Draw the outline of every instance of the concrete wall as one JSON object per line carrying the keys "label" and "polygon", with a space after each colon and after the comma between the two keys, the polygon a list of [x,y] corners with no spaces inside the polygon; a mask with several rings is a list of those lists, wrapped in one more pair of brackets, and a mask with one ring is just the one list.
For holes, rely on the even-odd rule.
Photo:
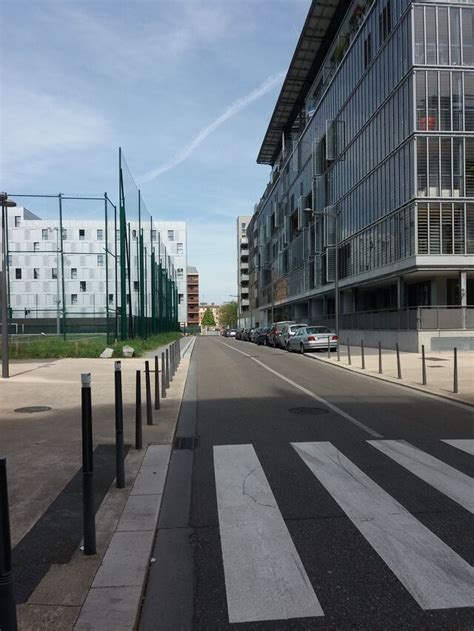
{"label": "concrete wall", "polygon": [[397,342],[401,351],[412,352],[421,352],[421,346],[424,345],[427,352],[432,352],[451,349],[455,346],[460,350],[474,350],[474,331],[452,330],[401,331],[393,330],[375,330],[371,331],[351,330],[340,329],[340,335],[341,343],[346,345],[348,338],[351,345],[359,345],[362,339],[366,347],[378,347],[379,340],[383,348],[394,350]]}

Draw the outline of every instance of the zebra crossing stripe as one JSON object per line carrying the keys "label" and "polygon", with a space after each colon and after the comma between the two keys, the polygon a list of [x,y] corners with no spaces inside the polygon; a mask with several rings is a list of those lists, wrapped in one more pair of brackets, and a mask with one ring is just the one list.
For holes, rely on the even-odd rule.
{"label": "zebra crossing stripe", "polygon": [[474,568],[464,560],[339,451],[329,442],[292,443],[293,448],[395,575],[424,610],[474,606]]}
{"label": "zebra crossing stripe", "polygon": [[474,514],[474,479],[408,443],[402,440],[382,440],[378,441],[368,440],[370,444],[416,476],[454,501],[470,512]]}
{"label": "zebra crossing stripe", "polygon": [[263,470],[252,445],[214,446],[214,464],[218,511],[229,619],[231,623],[324,616],[322,609],[291,538]]}
{"label": "zebra crossing stripe", "polygon": [[471,455],[474,455],[474,439],[445,439],[442,441],[454,447],[464,451]]}

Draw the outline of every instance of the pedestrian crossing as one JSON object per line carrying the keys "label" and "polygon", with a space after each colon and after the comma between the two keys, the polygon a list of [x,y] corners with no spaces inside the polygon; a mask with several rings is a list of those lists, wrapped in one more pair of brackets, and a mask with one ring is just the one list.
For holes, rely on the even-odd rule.
{"label": "pedestrian crossing", "polygon": [[[222,445],[213,447],[218,514],[229,622],[233,623],[324,616],[317,589],[313,587],[286,525],[264,470],[252,445]],[[439,537],[330,442],[291,442],[291,447],[314,477],[314,483],[322,486],[422,610],[439,610],[474,607],[474,567]],[[470,513],[474,513],[474,479],[430,454],[402,440],[368,440],[369,449],[376,450],[393,463],[441,493]],[[474,440],[446,440],[442,442],[474,456]]]}

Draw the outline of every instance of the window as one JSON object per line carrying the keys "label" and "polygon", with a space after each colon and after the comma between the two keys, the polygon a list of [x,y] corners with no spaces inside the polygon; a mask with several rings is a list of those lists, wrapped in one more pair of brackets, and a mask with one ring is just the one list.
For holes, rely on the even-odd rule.
{"label": "window", "polygon": [[245,223],[241,223],[241,232],[244,233],[246,232],[246,225]]}
{"label": "window", "polygon": [[152,241],[156,241],[157,235],[156,230],[152,229],[151,232],[151,239]]}
{"label": "window", "polygon": [[86,286],[86,281],[80,281],[80,292],[86,292],[87,284]]}
{"label": "window", "polygon": [[72,305],[76,305],[78,302],[78,295],[76,294],[71,294],[71,303]]}
{"label": "window", "polygon": [[39,242],[34,242],[33,247],[34,251],[37,252],[39,251]]}
{"label": "window", "polygon": [[62,231],[62,241],[67,240],[67,229],[63,228]]}
{"label": "window", "polygon": [[52,279],[57,279],[58,277],[58,273],[57,268],[52,268],[51,272],[52,274]]}
{"label": "window", "polygon": [[183,278],[184,274],[183,268],[177,268],[177,277],[178,279]]}
{"label": "window", "polygon": [[21,216],[15,216],[14,219],[14,226],[16,227],[20,227],[21,223]]}
{"label": "window", "polygon": [[97,229],[97,240],[102,241],[104,238],[104,233],[103,229]]}
{"label": "window", "polygon": [[77,279],[77,268],[71,268],[71,279]]}
{"label": "window", "polygon": [[79,229],[79,240],[85,240],[85,230],[83,229]]}
{"label": "window", "polygon": [[114,294],[109,294],[108,297],[108,301],[109,305],[113,305],[114,301]]}
{"label": "window", "polygon": [[184,295],[181,293],[179,293],[178,296],[178,301],[180,305],[183,304],[184,299]]}
{"label": "window", "polygon": [[372,44],[371,33],[369,33],[366,38],[364,42],[364,69],[366,69],[370,63],[372,58]]}
{"label": "window", "polygon": [[136,230],[132,230],[132,238],[135,239],[137,238],[137,232]]}
{"label": "window", "polygon": [[39,279],[40,277],[40,272],[39,268],[34,268],[33,271],[33,278],[35,279]]}
{"label": "window", "polygon": [[21,268],[16,268],[15,271],[15,278],[18,280],[22,278],[22,272]]}
{"label": "window", "polygon": [[139,290],[139,283],[138,281],[134,281],[133,285],[134,291],[138,292]]}
{"label": "window", "polygon": [[178,242],[177,245],[177,254],[183,254],[183,243]]}
{"label": "window", "polygon": [[384,42],[388,36],[390,32],[392,27],[391,20],[391,9],[390,0],[388,0],[379,16],[379,37],[380,43]]}
{"label": "window", "polygon": [[48,229],[42,229],[42,240],[48,240]]}
{"label": "window", "polygon": [[168,240],[170,241],[174,241],[174,230],[168,230],[167,235],[168,233]]}
{"label": "window", "polygon": [[97,266],[100,267],[104,267],[104,255],[102,254],[98,254],[97,257]]}

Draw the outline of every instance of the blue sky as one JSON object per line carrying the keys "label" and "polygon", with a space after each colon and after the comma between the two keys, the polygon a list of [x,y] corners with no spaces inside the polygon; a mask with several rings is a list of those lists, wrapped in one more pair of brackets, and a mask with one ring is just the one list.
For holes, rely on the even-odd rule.
{"label": "blue sky", "polygon": [[236,253],[235,216],[251,213],[268,180],[269,167],[256,164],[256,157],[311,0],[127,0],[34,0],[1,0],[1,24],[8,24],[7,36],[1,38],[1,128],[2,144],[0,189],[18,193],[107,193],[116,202],[118,147],[122,146],[129,166],[139,183],[146,205],[155,217],[163,220],[180,219],[188,222],[189,264],[197,266],[201,276],[201,300],[221,302],[236,292]]}

